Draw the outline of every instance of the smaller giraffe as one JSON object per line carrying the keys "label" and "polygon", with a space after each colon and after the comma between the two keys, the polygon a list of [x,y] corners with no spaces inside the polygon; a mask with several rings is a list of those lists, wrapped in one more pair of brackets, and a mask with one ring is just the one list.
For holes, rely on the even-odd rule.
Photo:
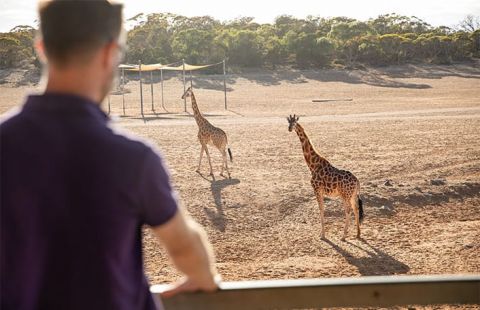
{"label": "smaller giraffe", "polygon": [[355,217],[357,232],[356,238],[360,238],[360,224],[364,217],[362,201],[359,196],[360,190],[360,184],[357,178],[351,172],[337,169],[324,158],[319,155],[310,141],[302,126],[298,123],[299,117],[295,115],[286,118],[289,124],[288,130],[291,132],[294,128],[299,137],[306,162],[312,174],[311,183],[315,193],[320,210],[322,231],[320,236],[325,239],[324,216],[324,197],[328,197],[333,198],[338,197],[343,199],[346,219],[343,236],[341,240],[344,241],[346,237],[350,221],[350,211],[353,210]]}
{"label": "smaller giraffe", "polygon": [[228,166],[226,151],[227,149],[231,161],[233,162],[232,153],[228,144],[226,133],[221,129],[212,125],[201,113],[197,105],[195,96],[191,87],[189,87],[181,97],[183,99],[190,97],[195,119],[199,128],[198,137],[201,147],[200,157],[197,171],[199,174],[204,150],[206,153],[210,168],[210,175],[214,178],[210,156],[208,149],[207,144],[212,144],[221,152],[223,160],[220,174],[222,177],[225,169],[230,179],[231,177]]}

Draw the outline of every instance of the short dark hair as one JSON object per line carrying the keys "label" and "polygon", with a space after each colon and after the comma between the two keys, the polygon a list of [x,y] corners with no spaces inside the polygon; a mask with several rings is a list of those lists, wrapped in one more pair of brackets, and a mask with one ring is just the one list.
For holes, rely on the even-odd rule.
{"label": "short dark hair", "polygon": [[44,45],[46,55],[52,61],[60,64],[64,64],[68,62],[72,56],[77,56],[88,55],[100,48],[104,44],[118,39],[122,26],[122,5],[117,3],[112,3],[106,0],[51,0],[49,1],[41,0],[39,4],[40,31]]}

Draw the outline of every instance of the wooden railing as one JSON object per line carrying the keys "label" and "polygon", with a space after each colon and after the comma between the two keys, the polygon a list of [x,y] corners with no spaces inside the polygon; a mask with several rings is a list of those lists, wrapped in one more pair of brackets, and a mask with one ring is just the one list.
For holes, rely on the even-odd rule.
{"label": "wooden railing", "polygon": [[[384,276],[349,278],[320,279],[284,280],[226,282],[220,283],[220,289],[214,293],[186,293],[162,300],[166,310],[172,309],[179,310],[187,309],[232,310],[240,309],[244,310],[257,309],[292,309],[334,307],[379,307],[409,305],[458,304],[480,304],[480,275],[401,276]],[[155,285],[151,287],[152,293],[157,294],[164,289],[163,285]]]}

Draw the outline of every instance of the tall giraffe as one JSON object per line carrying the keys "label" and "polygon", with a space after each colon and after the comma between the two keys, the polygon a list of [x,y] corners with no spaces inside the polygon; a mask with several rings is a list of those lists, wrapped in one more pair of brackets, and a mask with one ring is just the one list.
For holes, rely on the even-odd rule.
{"label": "tall giraffe", "polygon": [[199,174],[204,150],[206,153],[210,168],[210,175],[214,178],[211,161],[208,149],[207,144],[213,144],[221,153],[223,158],[222,167],[220,175],[222,176],[225,168],[230,179],[231,177],[228,167],[228,163],[226,153],[227,148],[231,162],[232,160],[233,162],[232,153],[228,145],[227,136],[225,132],[221,129],[212,125],[201,113],[197,105],[193,91],[190,86],[181,97],[183,99],[190,97],[195,120],[199,128],[198,137],[201,147],[200,157],[197,171]]}
{"label": "tall giraffe", "polygon": [[320,208],[322,232],[320,237],[325,238],[324,217],[324,197],[328,197],[333,198],[338,197],[343,200],[346,218],[343,236],[341,240],[344,241],[346,237],[350,221],[350,211],[353,210],[355,217],[357,232],[356,238],[360,238],[360,224],[364,217],[362,201],[359,196],[360,190],[360,184],[357,178],[351,172],[337,169],[324,158],[319,155],[310,141],[303,127],[298,123],[299,117],[294,115],[287,118],[289,125],[289,131],[295,130],[301,142],[304,156],[312,175],[311,184],[313,188]]}

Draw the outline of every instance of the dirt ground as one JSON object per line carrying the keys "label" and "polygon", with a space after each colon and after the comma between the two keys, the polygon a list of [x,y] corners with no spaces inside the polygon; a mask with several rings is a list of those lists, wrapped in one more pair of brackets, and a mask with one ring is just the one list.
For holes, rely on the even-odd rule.
{"label": "dirt ground", "polygon": [[[208,176],[208,162],[204,160],[201,174],[195,173],[200,151],[196,125],[188,102],[188,113],[183,113],[182,86],[177,76],[167,76],[164,85],[164,110],[161,106],[161,83],[156,75],[154,85],[155,113],[151,112],[150,84],[143,84],[145,119],[140,116],[138,79],[131,75],[126,86],[126,116],[122,116],[122,95],[110,95],[110,103],[114,126],[122,127],[150,140],[161,149],[171,170],[173,181],[185,208],[207,231],[217,257],[217,267],[224,280],[280,279],[417,274],[480,274],[480,63],[446,66],[406,66],[358,71],[325,70],[315,71],[260,71],[227,76],[228,110],[224,110],[223,80],[221,76],[194,76],[194,86],[199,108],[212,123],[226,131],[233,154],[232,180],[219,176],[221,160],[220,152],[210,147],[216,180]],[[319,153],[337,167],[351,171],[361,181],[361,196],[364,202],[365,220],[362,225],[362,240],[355,239],[352,225],[346,242],[340,241],[345,217],[340,200],[326,200],[326,240],[320,240],[320,214],[296,132],[289,132],[285,116],[297,114]],[[180,277],[146,228],[144,249],[147,274],[153,284],[169,282]],[[23,101],[22,97],[36,86],[4,77],[0,90],[0,113]],[[313,103],[311,99],[342,100]]]}

